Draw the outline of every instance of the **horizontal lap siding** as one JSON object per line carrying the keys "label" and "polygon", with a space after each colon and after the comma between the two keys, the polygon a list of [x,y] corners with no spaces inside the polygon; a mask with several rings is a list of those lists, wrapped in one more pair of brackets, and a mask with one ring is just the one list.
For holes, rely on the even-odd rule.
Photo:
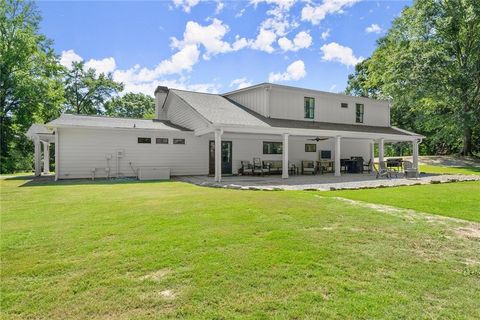
{"label": "horizontal lap siding", "polygon": [[[225,141],[232,141],[232,154],[233,160],[232,167],[232,171],[235,175],[241,166],[241,161],[248,161],[252,162],[254,157],[259,157],[262,161],[269,160],[282,160],[282,154],[263,154],[263,141],[282,142],[283,140],[280,135],[251,135],[231,134],[225,133],[221,139]],[[332,160],[334,156],[334,144],[333,139],[324,140],[319,142],[308,140],[308,137],[289,136],[289,162],[294,163],[300,167],[302,160],[319,160],[319,155],[321,150],[330,150],[332,153]],[[370,146],[369,141],[364,140],[342,139],[341,146],[341,158],[349,158],[353,156],[362,156],[367,163],[370,158]],[[316,152],[305,152],[305,144],[316,144],[317,148]],[[209,140],[213,140],[213,136],[209,136]]]}
{"label": "horizontal lap siding", "polygon": [[208,126],[208,122],[199,115],[199,114],[176,95],[173,93],[169,93],[165,106],[166,110],[166,116],[168,120],[177,125],[193,130],[201,129]]}
{"label": "horizontal lap siding", "polygon": [[[312,121],[304,118],[304,97],[310,97],[315,98],[315,121],[351,124],[356,124],[356,103],[364,104],[364,120],[363,124],[374,126],[390,126],[390,110],[388,102],[362,98],[299,90],[286,89],[273,87],[270,96],[270,116],[273,118]],[[341,108],[341,103],[348,103],[348,108]]]}
{"label": "horizontal lap siding", "polygon": [[[109,167],[111,177],[116,177],[116,153],[118,149],[124,150],[124,157],[120,159],[120,176],[133,176],[134,174],[130,167],[129,161],[135,169],[142,166],[161,166],[170,167],[172,175],[202,175],[208,173],[208,139],[196,137],[190,132],[151,131],[133,130],[98,130],[61,128],[59,135],[59,175],[59,179],[78,178],[90,178],[92,168],[99,168],[96,173],[97,177],[105,176],[107,164],[106,155],[112,154]],[[152,144],[137,144],[137,137],[152,137]],[[185,145],[172,145],[172,138],[183,138],[187,141]],[[154,143],[156,138],[169,138],[169,145],[164,145]]]}

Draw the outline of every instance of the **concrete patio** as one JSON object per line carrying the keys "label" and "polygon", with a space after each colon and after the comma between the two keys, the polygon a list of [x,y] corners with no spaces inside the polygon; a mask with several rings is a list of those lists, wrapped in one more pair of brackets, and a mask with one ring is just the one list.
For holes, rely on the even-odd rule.
{"label": "concrete patio", "polygon": [[376,179],[375,174],[345,174],[339,177],[332,174],[325,174],[323,175],[304,175],[290,176],[289,179],[284,179],[280,176],[225,176],[220,183],[214,181],[214,177],[210,176],[190,176],[174,177],[176,181],[186,182],[201,186],[248,190],[314,190],[323,191],[347,189],[375,188],[425,184],[480,180],[480,176],[470,175],[446,175],[420,174],[419,178],[408,179],[401,177],[389,179],[383,178]]}

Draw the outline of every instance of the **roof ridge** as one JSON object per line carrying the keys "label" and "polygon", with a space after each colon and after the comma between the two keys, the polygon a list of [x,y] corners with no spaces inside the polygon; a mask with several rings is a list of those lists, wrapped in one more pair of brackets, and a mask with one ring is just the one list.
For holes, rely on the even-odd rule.
{"label": "roof ridge", "polygon": [[104,115],[92,115],[78,114],[66,113],[62,113],[61,116],[68,115],[66,116],[83,117],[95,118],[114,119],[118,119],[137,120],[145,120],[150,121],[154,119],[151,119],[141,118],[123,117],[116,117]]}

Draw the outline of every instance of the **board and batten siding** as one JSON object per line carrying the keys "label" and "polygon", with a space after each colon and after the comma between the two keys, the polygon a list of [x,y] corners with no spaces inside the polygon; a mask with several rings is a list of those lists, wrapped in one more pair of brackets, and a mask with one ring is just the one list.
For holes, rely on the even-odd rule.
{"label": "board and batten siding", "polygon": [[[270,117],[275,118],[310,121],[304,118],[304,97],[311,97],[315,99],[315,116],[314,121],[339,123],[352,124],[356,124],[356,103],[364,104],[364,125],[379,126],[390,127],[390,110],[388,102],[378,100],[328,93],[324,93],[311,90],[283,88],[272,86],[270,97]],[[342,108],[340,103],[347,103],[349,108]]]}
{"label": "board and batten siding", "polygon": [[[62,128],[57,131],[59,144],[58,149],[58,179],[91,178],[91,169],[96,168],[96,177],[106,177],[105,168],[110,167],[110,177],[117,177],[117,151],[122,150],[124,154],[119,163],[119,177],[130,177],[135,175],[129,163],[135,168],[147,166],[169,167],[172,175],[208,175],[208,139],[195,137],[192,132],[164,130],[142,130],[138,129],[132,130],[104,129]],[[138,137],[147,137],[152,138],[152,144],[140,144],[136,141]],[[186,139],[186,145],[173,145],[173,138]],[[169,144],[155,144],[155,138],[169,138]],[[111,155],[111,159],[107,161],[107,155]]]}
{"label": "board and batten siding", "polygon": [[268,98],[269,92],[266,87],[260,86],[260,87],[249,89],[251,90],[241,91],[227,95],[226,97],[249,109],[254,111],[268,118],[269,113],[268,108]]}
{"label": "board and batten siding", "polygon": [[206,120],[201,117],[196,111],[174,93],[170,92],[167,97],[164,108],[165,108],[166,118],[170,121],[175,124],[191,130],[194,130],[206,128],[209,124]]}

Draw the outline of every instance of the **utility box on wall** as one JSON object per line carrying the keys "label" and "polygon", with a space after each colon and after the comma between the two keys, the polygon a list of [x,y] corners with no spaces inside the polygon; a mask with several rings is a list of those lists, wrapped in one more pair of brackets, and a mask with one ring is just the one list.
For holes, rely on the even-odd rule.
{"label": "utility box on wall", "polygon": [[166,167],[140,167],[138,170],[138,179],[141,180],[169,180],[170,178],[170,168]]}

